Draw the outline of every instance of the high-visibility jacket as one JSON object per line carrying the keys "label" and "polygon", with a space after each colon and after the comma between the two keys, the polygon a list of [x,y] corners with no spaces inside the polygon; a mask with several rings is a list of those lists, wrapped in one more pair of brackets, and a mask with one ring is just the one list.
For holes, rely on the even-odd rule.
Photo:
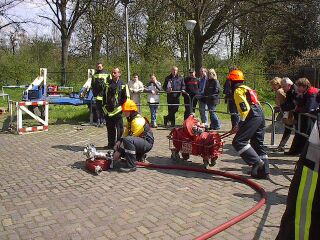
{"label": "high-visibility jacket", "polygon": [[105,92],[105,88],[109,79],[111,79],[111,75],[109,74],[104,70],[100,71],[96,71],[92,78],[91,87],[93,94],[93,95],[96,99],[101,101],[103,100],[103,96]]}
{"label": "high-visibility jacket", "polygon": [[236,86],[234,93],[234,100],[238,111],[240,115],[240,119],[241,121],[245,121],[251,109],[253,112],[254,110],[255,109],[250,106],[254,105],[260,105],[256,92],[247,86],[245,85],[238,85],[240,86]]}
{"label": "high-visibility jacket", "polygon": [[134,114],[127,118],[127,124],[124,132],[122,137],[132,136],[137,137],[145,138],[148,142],[153,144],[154,140],[153,134],[149,125],[149,124],[146,119],[139,114],[138,113],[134,113]]}
{"label": "high-visibility jacket", "polygon": [[276,239],[279,240],[286,240],[290,239],[297,240],[309,240],[320,239],[320,230],[319,226],[320,218],[320,180],[319,176],[320,168],[320,132],[318,122],[316,122],[305,147],[296,166],[293,178],[290,185],[287,200],[286,209],[282,217],[279,233]]}
{"label": "high-visibility jacket", "polygon": [[103,110],[104,112],[108,117],[112,117],[122,112],[122,106],[126,99],[130,99],[130,93],[127,84],[123,83],[120,79],[116,81],[112,80],[107,81],[105,92],[103,96]]}

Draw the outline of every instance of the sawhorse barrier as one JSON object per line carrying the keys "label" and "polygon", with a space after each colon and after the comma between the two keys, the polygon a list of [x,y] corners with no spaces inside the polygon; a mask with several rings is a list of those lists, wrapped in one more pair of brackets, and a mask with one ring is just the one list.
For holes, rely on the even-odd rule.
{"label": "sawhorse barrier", "polygon": [[[48,131],[48,120],[49,106],[48,101],[38,101],[34,102],[28,101],[24,101],[26,102],[16,102],[17,116],[17,130],[18,134],[22,134],[30,132],[43,131]],[[29,127],[23,127],[23,113],[26,113],[38,122],[42,124],[41,125]],[[44,119],[36,115],[28,109],[28,106],[38,107],[39,106],[44,106]]]}

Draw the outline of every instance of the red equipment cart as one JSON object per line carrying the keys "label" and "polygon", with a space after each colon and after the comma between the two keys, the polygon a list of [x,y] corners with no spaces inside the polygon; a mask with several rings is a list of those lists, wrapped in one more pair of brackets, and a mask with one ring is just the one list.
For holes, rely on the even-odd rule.
{"label": "red equipment cart", "polygon": [[169,141],[169,148],[171,151],[171,160],[176,161],[181,160],[179,152],[181,152],[181,156],[183,160],[188,160],[190,157],[190,155],[198,156],[202,157],[205,168],[216,165],[216,161],[220,154],[222,154],[223,148],[223,143],[224,143],[222,139],[232,134],[232,131],[228,132],[221,135],[215,131],[205,131],[204,127],[194,115],[190,115],[184,122],[183,127],[179,128],[173,128],[168,137]]}

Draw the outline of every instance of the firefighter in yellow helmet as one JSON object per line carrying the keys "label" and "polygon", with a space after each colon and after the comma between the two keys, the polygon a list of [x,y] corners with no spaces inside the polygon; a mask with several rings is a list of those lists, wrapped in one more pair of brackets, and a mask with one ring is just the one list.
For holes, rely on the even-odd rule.
{"label": "firefighter in yellow helmet", "polygon": [[133,100],[128,99],[122,106],[122,111],[127,119],[127,123],[126,128],[120,140],[116,144],[114,150],[114,160],[120,160],[121,155],[127,160],[126,165],[119,168],[119,171],[124,172],[131,172],[136,170],[136,161],[144,157],[144,155],[152,149],[154,141],[154,137],[149,124],[147,120],[139,114],[137,106]]}
{"label": "firefighter in yellow helmet", "polygon": [[268,179],[269,177],[269,163],[268,158],[264,144],[265,122],[264,114],[259,102],[256,92],[244,84],[244,76],[242,71],[238,70],[232,70],[229,74],[228,79],[231,81],[232,89],[234,89],[234,100],[238,111],[240,115],[240,121],[234,129],[236,133],[232,143],[233,146],[245,162],[252,167],[251,172],[251,176],[255,178]]}

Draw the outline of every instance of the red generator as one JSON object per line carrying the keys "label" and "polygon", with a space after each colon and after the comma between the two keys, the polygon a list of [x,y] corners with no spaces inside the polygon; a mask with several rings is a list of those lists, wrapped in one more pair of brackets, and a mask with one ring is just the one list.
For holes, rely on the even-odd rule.
{"label": "red generator", "polygon": [[184,122],[182,128],[173,128],[168,137],[169,141],[169,147],[171,151],[171,160],[176,161],[181,160],[179,152],[181,152],[182,159],[186,161],[190,158],[190,155],[198,156],[202,157],[205,168],[216,165],[216,161],[220,154],[222,154],[223,148],[223,142],[222,138],[230,135],[233,133],[229,132],[222,135],[215,131],[206,131],[204,126],[194,115],[190,115]]}

